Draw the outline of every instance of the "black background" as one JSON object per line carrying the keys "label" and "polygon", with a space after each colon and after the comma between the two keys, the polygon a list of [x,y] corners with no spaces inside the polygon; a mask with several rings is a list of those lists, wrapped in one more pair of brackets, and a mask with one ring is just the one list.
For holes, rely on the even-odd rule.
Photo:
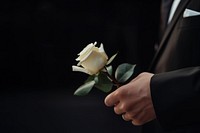
{"label": "black background", "polygon": [[141,127],[136,127],[129,123],[125,122],[118,116],[114,114],[112,108],[106,108],[103,102],[106,94],[94,89],[88,96],[82,97],[73,96],[73,92],[83,83],[87,75],[76,72],[72,72],[71,66],[78,64],[75,60],[78,53],[88,44],[97,40],[98,44],[103,43],[105,50],[109,57],[117,52],[119,53],[113,63],[114,68],[120,63],[129,62],[127,63],[137,64],[137,68],[136,73],[147,70],[149,64],[154,54],[154,46],[157,35],[159,16],[159,0],[150,1],[140,0],[131,1],[129,0],[112,0],[108,1],[104,0],[59,0],[55,1],[51,0],[32,0],[26,1],[19,0],[17,1],[0,1],[0,32],[1,30],[0,45],[0,84],[1,89],[0,98],[0,132],[57,132],[65,132],[69,133],[80,132],[89,132],[94,133],[101,132],[114,132],[118,133],[125,132],[139,132]]}

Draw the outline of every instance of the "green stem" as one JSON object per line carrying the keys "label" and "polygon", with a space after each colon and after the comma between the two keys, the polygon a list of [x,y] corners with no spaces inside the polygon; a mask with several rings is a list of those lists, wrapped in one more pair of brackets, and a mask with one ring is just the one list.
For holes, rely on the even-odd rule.
{"label": "green stem", "polygon": [[105,73],[106,75],[107,76],[111,79],[114,85],[118,88],[121,86],[120,84],[116,79],[116,78],[109,74],[109,73],[106,67],[104,67],[106,71]]}

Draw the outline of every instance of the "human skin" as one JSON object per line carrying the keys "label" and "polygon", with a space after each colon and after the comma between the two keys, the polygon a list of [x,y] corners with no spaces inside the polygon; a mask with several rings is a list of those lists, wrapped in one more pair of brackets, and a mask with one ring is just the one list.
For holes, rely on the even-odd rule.
{"label": "human skin", "polygon": [[139,126],[144,124],[155,119],[156,117],[151,96],[150,87],[150,83],[151,79],[154,74],[145,72],[144,72],[140,74],[130,82],[120,87],[110,94],[105,98],[105,104],[109,107],[114,107],[115,114],[122,115],[122,118],[126,121],[131,121],[133,125]]}

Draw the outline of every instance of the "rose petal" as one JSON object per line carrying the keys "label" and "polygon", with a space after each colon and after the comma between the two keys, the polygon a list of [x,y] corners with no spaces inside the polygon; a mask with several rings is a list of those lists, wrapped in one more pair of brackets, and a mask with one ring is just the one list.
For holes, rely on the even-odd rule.
{"label": "rose petal", "polygon": [[105,52],[103,44],[101,43],[100,47],[99,48],[99,52]]}
{"label": "rose petal", "polygon": [[85,73],[91,75],[91,73],[87,70],[81,67],[76,66],[72,66],[72,71],[76,71]]}
{"label": "rose petal", "polygon": [[[82,62],[84,61],[90,56],[93,51],[97,51],[95,52],[99,53],[99,48],[95,47],[94,46],[91,50],[84,54],[79,56],[79,60],[81,62],[79,63],[77,64],[82,64],[80,63]],[[104,54],[103,53],[103,55],[104,55]],[[78,65],[78,66],[79,66],[80,65]]]}
{"label": "rose petal", "polygon": [[88,56],[89,52],[96,46],[92,43],[90,44],[88,44],[78,55],[80,56],[75,60],[78,61],[82,60],[82,58],[84,58],[87,54]]}
{"label": "rose petal", "polygon": [[101,43],[100,47],[99,48],[99,52],[104,53],[103,55],[107,58],[105,59],[108,59],[108,57],[106,53],[105,52],[103,44]]}
{"label": "rose petal", "polygon": [[94,46],[98,43],[95,42],[94,44],[92,43],[88,44],[78,55],[82,55],[83,54],[94,47],[96,47]]}
{"label": "rose petal", "polygon": [[81,62],[80,63],[81,66],[89,71],[90,71],[90,73],[94,74],[98,73],[98,71],[104,67],[107,62],[107,60],[104,55],[104,53],[101,53],[97,51],[92,51],[90,55],[87,59]]}
{"label": "rose petal", "polygon": [[80,63],[81,62],[88,58],[88,55],[89,57],[92,52],[92,50],[89,51],[83,55],[80,55],[78,59],[79,59]]}

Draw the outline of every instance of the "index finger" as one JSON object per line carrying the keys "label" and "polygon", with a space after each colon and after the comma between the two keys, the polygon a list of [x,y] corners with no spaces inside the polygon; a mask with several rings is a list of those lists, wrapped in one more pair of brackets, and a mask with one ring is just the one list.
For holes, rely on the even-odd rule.
{"label": "index finger", "polygon": [[105,105],[110,107],[115,105],[118,103],[119,103],[118,92],[117,90],[115,91],[110,94],[105,98],[104,103],[107,104]]}

